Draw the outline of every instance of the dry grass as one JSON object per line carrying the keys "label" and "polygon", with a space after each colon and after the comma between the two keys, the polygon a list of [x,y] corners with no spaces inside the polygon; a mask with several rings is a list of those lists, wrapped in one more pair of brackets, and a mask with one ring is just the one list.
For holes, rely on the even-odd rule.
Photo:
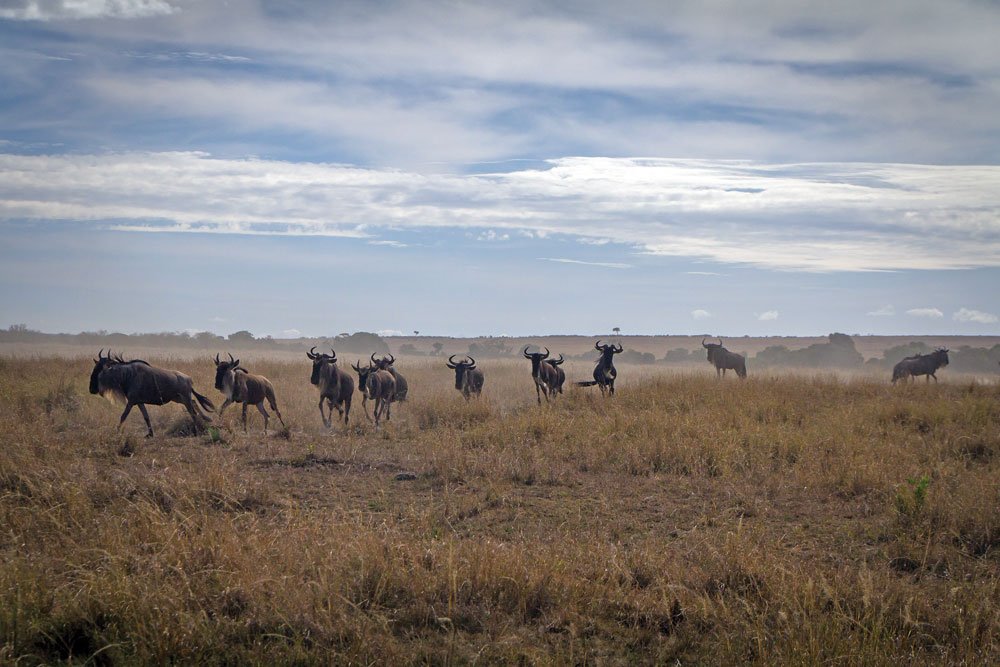
{"label": "dry grass", "polygon": [[[133,413],[122,435],[115,431],[119,409],[86,393],[88,361],[0,358],[0,662],[189,663],[483,663],[530,662],[774,664],[997,663],[1000,655],[1000,389],[960,382],[890,388],[885,379],[798,375],[717,382],[710,368],[684,375],[625,368],[619,396],[603,401],[596,389],[571,390],[553,405],[537,408],[526,362],[488,362],[484,399],[466,403],[453,388],[453,375],[438,362],[407,366],[412,400],[395,408],[389,426],[375,433],[355,402],[356,428],[327,431],[321,427],[307,362],[243,360],[273,380],[289,430],[263,438],[259,416],[250,411],[250,435],[241,433],[238,409],[228,410],[217,440],[165,435],[183,431],[183,407],[150,408],[159,436],[146,441],[140,415]],[[192,374],[201,392],[217,399],[208,362],[152,359]],[[586,377],[588,366],[567,364],[570,379]]]}

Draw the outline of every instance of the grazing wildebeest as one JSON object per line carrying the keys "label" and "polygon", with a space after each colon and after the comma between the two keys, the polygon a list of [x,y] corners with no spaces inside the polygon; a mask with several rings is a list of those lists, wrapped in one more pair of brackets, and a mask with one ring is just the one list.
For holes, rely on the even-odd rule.
{"label": "grazing wildebeest", "polygon": [[614,385],[617,375],[617,371],[613,364],[613,355],[623,352],[623,347],[614,345],[604,345],[598,340],[595,344],[595,349],[601,353],[601,356],[597,363],[593,372],[594,381],[576,382],[577,386],[585,387],[597,385],[600,389],[603,396],[607,390],[607,393],[613,396],[615,392]]}
{"label": "grazing wildebeest", "polygon": [[566,378],[565,371],[559,367],[564,363],[564,357],[561,353],[559,359],[546,359],[545,362],[553,367],[555,371],[555,379],[552,388],[553,393],[563,394],[563,388]]}
{"label": "grazing wildebeest", "polygon": [[706,344],[703,337],[702,345],[707,351],[707,361],[716,367],[717,377],[724,377],[726,370],[734,370],[741,379],[747,377],[746,363],[745,358],[741,355],[727,350],[723,345],[723,341],[719,337],[719,343]]}
{"label": "grazing wildebeest", "polygon": [[471,356],[467,356],[467,360],[458,362],[454,361],[455,354],[451,356],[446,364],[448,368],[455,370],[455,388],[462,392],[463,396],[468,400],[472,394],[480,397],[484,382],[484,375],[483,371],[477,368],[475,360]]}
{"label": "grazing wildebeest", "polygon": [[117,400],[125,403],[125,408],[120,418],[119,429],[134,406],[138,406],[147,426],[147,437],[153,437],[153,431],[145,404],[163,405],[172,401],[184,405],[193,420],[195,431],[200,430],[199,417],[210,422],[211,417],[195,408],[195,398],[202,411],[214,411],[214,405],[209,399],[195,391],[191,377],[179,372],[155,367],[142,360],[125,361],[120,355],[103,356],[102,348],[91,375],[89,389],[91,394],[99,394],[110,400]]}
{"label": "grazing wildebeest", "polygon": [[532,364],[532,377],[535,384],[538,403],[541,404],[541,398],[543,393],[548,403],[550,394],[554,392],[553,388],[557,380],[556,367],[542,362],[550,356],[549,348],[545,348],[545,352],[528,353],[528,345],[521,351],[524,357],[531,360]]}
{"label": "grazing wildebeest", "polygon": [[371,358],[372,363],[381,370],[387,370],[393,377],[395,382],[396,392],[393,402],[401,402],[406,400],[408,392],[408,384],[404,376],[397,371],[394,366],[395,359],[393,355],[384,356],[380,359],[376,360],[373,352]]}
{"label": "grazing wildebeest", "polygon": [[359,390],[363,395],[363,407],[368,418],[373,419],[368,414],[367,403],[371,398],[375,403],[374,410],[374,423],[377,428],[384,413],[387,421],[391,419],[391,404],[395,399],[396,392],[395,381],[392,375],[389,371],[381,369],[370,363],[368,367],[360,367],[360,360],[353,367],[359,375]]}
{"label": "grazing wildebeest", "polygon": [[[349,422],[349,414],[353,397],[354,381],[350,374],[340,369],[336,364],[337,360],[335,351],[331,348],[332,356],[324,353],[315,353],[315,345],[306,355],[313,362],[313,366],[310,383],[318,387],[320,393],[319,408],[324,426],[332,427],[332,412],[335,407],[343,418],[346,427]],[[329,411],[329,417],[324,413],[323,406],[325,400]]]}
{"label": "grazing wildebeest", "polygon": [[240,359],[235,359],[229,353],[229,361],[220,360],[218,353],[214,360],[216,367],[215,387],[224,394],[225,400],[218,412],[220,420],[225,409],[232,403],[242,403],[242,420],[244,431],[247,432],[247,407],[254,404],[264,418],[264,433],[266,434],[269,421],[269,415],[263,406],[266,399],[284,427],[284,422],[276,403],[274,388],[266,377],[252,374],[240,366]]}
{"label": "grazing wildebeest", "polygon": [[948,348],[939,348],[928,354],[918,354],[905,358],[895,365],[893,371],[892,384],[901,379],[906,382],[909,378],[924,374],[928,383],[932,376],[937,383],[936,372],[939,368],[949,365]]}

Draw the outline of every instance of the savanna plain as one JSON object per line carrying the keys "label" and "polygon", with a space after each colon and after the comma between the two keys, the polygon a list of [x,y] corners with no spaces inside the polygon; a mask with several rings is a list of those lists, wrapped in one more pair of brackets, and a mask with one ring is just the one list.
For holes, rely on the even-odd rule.
{"label": "savanna plain", "polygon": [[[235,405],[205,434],[194,435],[182,406],[150,407],[156,437],[148,439],[137,410],[118,432],[120,408],[87,392],[90,358],[0,357],[0,663],[187,664],[498,664],[996,664],[1000,659],[1000,386],[941,371],[942,382],[891,387],[886,376],[753,372],[747,380],[717,379],[708,364],[679,371],[622,366],[617,396],[603,399],[596,388],[570,388],[550,404],[537,405],[527,360],[481,361],[487,383],[481,400],[464,401],[441,359],[398,359],[410,382],[410,397],[377,432],[366,419],[356,392],[350,427],[323,428],[307,360],[243,357],[244,366],[272,380],[287,429],[273,419],[267,437],[253,407],[245,434]],[[219,406],[212,365],[205,358],[152,356],[149,362],[184,372]],[[565,365],[569,379],[587,379],[593,366],[573,360]]]}

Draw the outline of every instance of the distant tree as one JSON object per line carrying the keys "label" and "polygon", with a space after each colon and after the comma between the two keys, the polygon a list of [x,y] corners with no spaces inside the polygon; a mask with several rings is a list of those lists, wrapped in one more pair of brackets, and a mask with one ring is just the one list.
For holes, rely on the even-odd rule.
{"label": "distant tree", "polygon": [[252,343],[255,339],[252,333],[246,330],[242,330],[229,334],[228,341],[234,343]]}
{"label": "distant tree", "polygon": [[639,364],[651,364],[655,363],[655,356],[651,353],[638,351],[629,349],[619,355],[618,361],[622,363]]}
{"label": "distant tree", "polygon": [[419,332],[420,333],[418,330],[414,330],[413,332],[415,336],[419,336]]}
{"label": "distant tree", "polygon": [[399,350],[399,354],[403,355],[416,356],[427,356],[425,352],[421,351],[412,344],[407,343],[400,346]]}
{"label": "distant tree", "polygon": [[663,360],[668,363],[683,363],[691,361],[697,358],[698,351],[690,351],[684,348],[675,348],[668,351]]}
{"label": "distant tree", "polygon": [[510,356],[513,351],[512,347],[502,338],[491,338],[474,342],[469,345],[469,354],[474,357],[495,358]]}
{"label": "distant tree", "polygon": [[429,356],[443,356],[443,350],[444,344],[440,342],[436,342],[432,344],[432,351]]}

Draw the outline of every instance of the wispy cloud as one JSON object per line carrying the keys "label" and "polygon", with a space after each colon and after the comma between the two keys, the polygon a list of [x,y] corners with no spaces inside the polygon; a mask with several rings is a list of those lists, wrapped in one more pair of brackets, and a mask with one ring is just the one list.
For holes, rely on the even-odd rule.
{"label": "wispy cloud", "polygon": [[77,19],[114,18],[129,19],[171,14],[179,10],[164,0],[14,0],[0,7],[0,19],[38,21]]}
{"label": "wispy cloud", "polygon": [[764,312],[757,315],[757,319],[760,321],[771,321],[779,319],[779,312],[776,310],[770,310]]}
{"label": "wispy cloud", "polygon": [[632,265],[624,263],[604,262],[598,262],[578,260],[565,258],[544,258],[537,258],[544,261],[559,263],[600,267],[618,269],[627,269],[632,268]]}
{"label": "wispy cloud", "polygon": [[703,309],[696,309],[691,312],[691,316],[696,320],[700,320],[710,318],[712,314],[708,311]]}
{"label": "wispy cloud", "polygon": [[[263,234],[370,236],[381,229],[471,229],[495,238],[515,231],[537,239],[559,234],[585,239],[605,239],[609,228],[616,230],[616,240],[655,255],[678,256],[781,269],[820,271],[969,268],[1000,266],[1000,167],[851,164],[776,165],[729,161],[645,159],[571,158],[550,161],[547,168],[481,175],[431,174],[315,163],[220,159],[200,152],[43,156],[0,154],[0,219],[86,221],[109,225],[121,230]],[[733,184],[767,183],[766,192],[752,196],[727,191]],[[618,262],[589,262],[613,268],[631,268]]]}
{"label": "wispy cloud", "polygon": [[939,319],[943,317],[943,312],[937,308],[914,308],[906,311],[906,314],[913,317]]}
{"label": "wispy cloud", "polygon": [[997,315],[977,310],[962,307],[952,315],[954,321],[987,324],[997,323],[1000,319]]}
{"label": "wispy cloud", "polygon": [[384,246],[396,248],[404,248],[408,247],[408,244],[399,241],[393,240],[373,240],[368,242],[369,245]]}
{"label": "wispy cloud", "polygon": [[893,305],[889,304],[867,313],[868,316],[879,317],[887,317],[895,315],[895,310]]}

